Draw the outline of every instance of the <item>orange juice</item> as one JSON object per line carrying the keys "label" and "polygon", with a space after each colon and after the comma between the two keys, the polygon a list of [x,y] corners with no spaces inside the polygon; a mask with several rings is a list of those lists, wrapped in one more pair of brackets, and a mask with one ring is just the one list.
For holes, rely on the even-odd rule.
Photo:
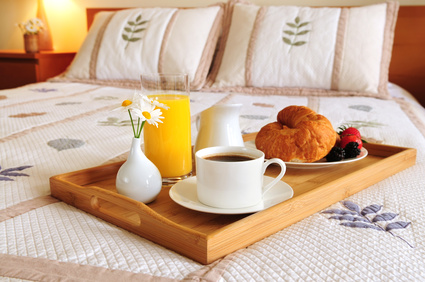
{"label": "orange juice", "polygon": [[184,176],[192,172],[191,130],[190,113],[190,100],[188,95],[157,94],[147,96],[153,99],[168,106],[169,110],[161,109],[164,123],[159,123],[158,127],[146,123],[144,127],[144,144],[145,154],[158,168],[163,178],[170,178]]}

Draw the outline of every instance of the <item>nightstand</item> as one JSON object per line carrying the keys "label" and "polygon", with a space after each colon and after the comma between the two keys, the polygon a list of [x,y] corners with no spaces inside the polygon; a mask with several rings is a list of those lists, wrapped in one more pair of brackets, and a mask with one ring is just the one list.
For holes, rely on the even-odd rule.
{"label": "nightstand", "polygon": [[75,52],[47,51],[42,51],[39,53],[27,53],[23,50],[0,50],[0,89],[12,88],[31,83],[46,81],[46,80],[63,72],[69,65],[75,56]]}

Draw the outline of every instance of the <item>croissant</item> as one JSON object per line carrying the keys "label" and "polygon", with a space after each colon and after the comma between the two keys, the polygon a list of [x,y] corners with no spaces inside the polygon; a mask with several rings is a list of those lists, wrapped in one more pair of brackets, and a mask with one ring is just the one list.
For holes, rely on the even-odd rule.
{"label": "croissant", "polygon": [[327,155],[335,144],[337,134],[329,120],[325,117],[304,106],[297,106],[293,105],[285,108],[280,111],[277,116],[277,121],[268,124],[261,128],[256,137],[255,142],[257,148],[265,153],[265,158],[279,158],[286,162],[313,162],[321,159]]}

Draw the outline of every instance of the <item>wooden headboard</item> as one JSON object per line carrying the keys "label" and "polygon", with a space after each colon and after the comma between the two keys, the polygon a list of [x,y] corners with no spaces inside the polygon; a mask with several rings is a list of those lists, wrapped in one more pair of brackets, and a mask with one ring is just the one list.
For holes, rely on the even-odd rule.
{"label": "wooden headboard", "polygon": [[[389,81],[398,85],[409,91],[425,107],[425,6],[400,6],[395,32],[395,36],[389,73]],[[91,25],[95,14],[101,11],[115,11],[125,8],[86,8],[88,29]]]}

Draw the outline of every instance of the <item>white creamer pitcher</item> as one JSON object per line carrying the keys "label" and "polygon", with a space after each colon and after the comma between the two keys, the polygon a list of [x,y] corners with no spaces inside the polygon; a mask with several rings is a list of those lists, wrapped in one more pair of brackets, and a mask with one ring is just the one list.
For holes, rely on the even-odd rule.
{"label": "white creamer pitcher", "polygon": [[215,105],[201,112],[200,116],[197,120],[198,134],[194,148],[194,152],[207,147],[220,146],[244,146],[244,145],[239,122],[239,114],[242,104],[221,104],[219,105]]}

